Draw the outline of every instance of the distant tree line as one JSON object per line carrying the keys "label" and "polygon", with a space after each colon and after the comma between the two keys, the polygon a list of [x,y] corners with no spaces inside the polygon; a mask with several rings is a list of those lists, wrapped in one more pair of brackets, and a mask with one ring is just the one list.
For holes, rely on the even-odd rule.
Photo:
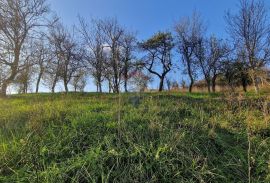
{"label": "distant tree line", "polygon": [[[97,92],[103,92],[105,87],[111,92],[118,93],[122,91],[128,92],[132,87],[142,91],[146,88],[152,77],[159,79],[159,91],[163,91],[166,83],[169,89],[178,85],[178,83],[169,79],[168,74],[176,67],[182,69],[189,79],[188,89],[191,93],[198,76],[202,76],[209,92],[215,92],[217,79],[221,78],[233,91],[235,87],[242,86],[244,91],[248,91],[246,86],[253,85],[256,92],[259,92],[260,83],[267,83],[269,78],[269,72],[267,68],[270,56],[270,27],[267,9],[263,1],[247,0],[240,0],[238,12],[234,13],[227,12],[225,16],[227,24],[226,30],[232,39],[226,40],[219,38],[213,34],[208,37],[206,25],[198,12],[194,12],[192,16],[183,18],[176,22],[172,31],[159,31],[147,40],[138,41],[136,32],[129,30],[120,24],[115,18],[99,19],[93,19],[88,22],[82,16],[78,18],[79,24],[71,28],[64,26],[60,19],[52,13],[46,0],[0,0],[0,96],[6,96],[9,85],[16,85],[19,93],[28,93],[31,87],[35,87],[35,92],[39,93],[41,84],[48,87],[53,94],[56,90],[56,86],[61,82],[66,92],[70,92],[70,87],[73,87],[72,91],[83,91],[87,83],[89,76],[93,79]],[[185,87],[186,82],[182,80],[182,86]]]}

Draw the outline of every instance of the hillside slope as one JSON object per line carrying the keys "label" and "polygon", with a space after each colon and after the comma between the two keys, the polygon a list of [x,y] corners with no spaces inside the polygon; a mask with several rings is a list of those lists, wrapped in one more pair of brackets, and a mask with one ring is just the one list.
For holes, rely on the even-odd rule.
{"label": "hillside slope", "polygon": [[[254,182],[270,182],[270,136],[268,103],[266,99],[236,98],[225,99],[221,96],[212,96],[201,94],[188,95],[180,94],[122,94],[120,100],[117,95],[85,94],[58,94],[52,95],[48,94],[12,96],[7,99],[0,99],[0,182],[156,182],[248,182],[249,177]],[[248,171],[250,165],[250,177]]]}

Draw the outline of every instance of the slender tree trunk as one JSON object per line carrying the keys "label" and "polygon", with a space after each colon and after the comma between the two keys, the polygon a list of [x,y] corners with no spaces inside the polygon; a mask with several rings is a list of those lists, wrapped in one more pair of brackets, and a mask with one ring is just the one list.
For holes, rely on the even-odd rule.
{"label": "slender tree trunk", "polygon": [[124,83],[124,87],[126,94],[128,92],[127,85],[127,79],[125,79]]}
{"label": "slender tree trunk", "polygon": [[119,88],[118,77],[115,77],[114,80],[114,85],[113,89],[114,87],[114,92],[117,93],[119,93]]}
{"label": "slender tree trunk", "polygon": [[64,85],[65,91],[67,94],[69,90],[68,88],[68,84],[67,81],[64,81]]}
{"label": "slender tree trunk", "polygon": [[127,94],[128,90],[127,87],[128,83],[128,69],[126,68],[128,68],[127,64],[128,66],[127,62],[124,69],[124,89]]}
{"label": "slender tree trunk", "polygon": [[190,62],[187,62],[188,70],[188,74],[190,79],[189,92],[190,93],[192,93],[193,83],[194,85],[194,79],[192,73]]}
{"label": "slender tree trunk", "polygon": [[55,94],[56,81],[58,80],[54,79],[51,90],[53,94],[54,92]]}
{"label": "slender tree trunk", "polygon": [[189,93],[192,93],[192,91],[194,83],[194,80],[191,76],[190,80],[189,91]]}
{"label": "slender tree trunk", "polygon": [[28,86],[27,81],[24,85],[24,93],[27,94],[28,90]]}
{"label": "slender tree trunk", "polygon": [[42,73],[39,73],[36,85],[36,93],[40,92],[39,91],[39,87],[42,76]]}

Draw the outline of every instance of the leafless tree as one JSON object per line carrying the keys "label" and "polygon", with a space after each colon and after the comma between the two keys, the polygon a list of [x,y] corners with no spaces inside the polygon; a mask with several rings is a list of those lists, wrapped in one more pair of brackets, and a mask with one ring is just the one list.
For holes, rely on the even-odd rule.
{"label": "leafless tree", "polygon": [[212,91],[215,92],[216,85],[216,81],[217,77],[220,72],[222,60],[226,58],[229,54],[231,50],[230,50],[228,45],[222,40],[215,37],[216,36],[212,36],[208,39],[204,38],[199,39],[197,45],[195,49],[196,62],[201,70],[202,73],[206,82],[208,90],[208,92],[211,92],[211,85],[212,87]]}
{"label": "leafless tree", "polygon": [[130,79],[129,76],[130,76],[129,73],[135,68],[137,64],[134,56],[134,52],[136,48],[136,38],[134,33],[126,31],[123,37],[122,42],[122,60],[123,66],[122,73],[124,81],[124,88],[125,92],[128,92],[128,80]]}
{"label": "leafless tree", "polygon": [[261,69],[268,62],[270,54],[269,49],[270,43],[269,39],[270,35],[270,29],[268,20],[268,16],[265,4],[260,0],[257,1],[253,0],[240,0],[239,6],[239,10],[237,13],[233,14],[229,12],[227,13],[226,18],[228,26],[227,29],[234,41],[237,46],[241,46],[244,45],[244,52],[246,60],[245,61],[248,66],[250,76],[252,79],[255,90],[258,94],[259,90],[259,79],[258,73]]}
{"label": "leafless tree", "polygon": [[21,53],[23,47],[26,42],[26,39],[30,38],[37,30],[37,28],[44,24],[45,15],[49,12],[49,8],[46,4],[45,0],[0,0],[0,61],[3,68],[1,70],[5,72],[2,78],[1,89],[1,95],[6,96],[7,87],[13,82],[19,72],[19,68],[24,64]]}
{"label": "leafless tree", "polygon": [[[109,56],[107,60],[106,67],[107,67],[111,68],[112,72],[112,78],[111,76],[107,76],[107,78],[111,78],[112,80],[108,81],[112,83],[112,88],[113,92],[118,93],[120,92],[121,73],[122,69],[121,56],[121,48],[122,50],[121,44],[122,38],[124,35],[124,28],[120,25],[116,19],[106,19],[102,20],[98,20],[98,23],[103,33],[104,37],[104,45],[109,53]],[[108,71],[107,74],[111,74]]]}
{"label": "leafless tree", "polygon": [[200,16],[198,13],[194,12],[192,17],[191,18],[189,17],[183,18],[174,26],[176,34],[176,39],[178,51],[182,56],[182,60],[184,64],[186,67],[186,71],[189,77],[190,81],[189,88],[189,92],[192,92],[192,88],[195,81],[196,71],[196,65],[194,59],[194,53],[196,46],[201,38],[205,30],[204,24],[202,20],[201,21]]}
{"label": "leafless tree", "polygon": [[[172,65],[172,63],[171,52],[174,46],[173,41],[173,39],[171,33],[167,32],[159,32],[149,39],[139,44],[139,46],[142,50],[143,51],[147,53],[147,55],[143,58],[143,62],[142,65],[152,74],[156,75],[160,80],[159,87],[159,91],[162,91],[164,87],[164,80],[167,74],[171,71]],[[162,71],[158,71],[161,69],[157,68],[160,66]]]}
{"label": "leafless tree", "polygon": [[100,22],[96,20],[92,20],[92,25],[91,29],[90,27],[82,17],[79,17],[80,26],[79,31],[82,36],[83,40],[83,44],[86,46],[85,56],[87,63],[87,65],[90,71],[92,77],[93,77],[97,87],[97,92],[101,92],[102,94],[102,83],[104,79],[105,61],[105,39],[103,34],[103,30],[101,28],[101,24]]}
{"label": "leafless tree", "polygon": [[38,93],[39,91],[40,84],[42,79],[43,78],[48,66],[48,65],[53,58],[53,55],[50,49],[49,50],[49,45],[47,40],[41,37],[40,38],[40,39],[34,42],[35,48],[34,46],[33,53],[33,58],[35,62],[35,64],[34,69],[37,75],[36,82],[36,87],[35,92]]}
{"label": "leafless tree", "polygon": [[65,88],[66,93],[67,92],[69,91],[68,86],[69,83],[76,72],[80,67],[83,67],[82,60],[82,53],[75,40],[73,35],[65,28],[60,23],[52,29],[49,37],[50,43],[53,47],[53,51],[55,55],[55,60],[52,64],[56,67],[54,69],[53,67],[55,78],[52,87],[53,87],[53,92],[57,81],[60,79],[62,80]]}

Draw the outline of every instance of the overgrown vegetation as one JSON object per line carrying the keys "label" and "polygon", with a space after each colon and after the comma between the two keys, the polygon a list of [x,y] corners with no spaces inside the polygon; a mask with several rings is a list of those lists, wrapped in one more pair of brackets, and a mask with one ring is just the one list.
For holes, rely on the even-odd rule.
{"label": "overgrown vegetation", "polygon": [[[238,96],[224,96],[220,94],[209,95],[205,94],[188,94],[170,93],[133,95],[135,94],[122,94],[120,108],[118,104],[118,96],[113,94],[108,95],[102,94],[75,93],[66,95],[62,94],[15,95],[0,101],[0,182],[249,182],[248,166],[251,167],[250,176],[251,182],[270,182],[269,164],[270,156],[269,101],[268,97]],[[250,139],[250,151],[248,151]],[[119,111],[121,117],[119,122]]]}

